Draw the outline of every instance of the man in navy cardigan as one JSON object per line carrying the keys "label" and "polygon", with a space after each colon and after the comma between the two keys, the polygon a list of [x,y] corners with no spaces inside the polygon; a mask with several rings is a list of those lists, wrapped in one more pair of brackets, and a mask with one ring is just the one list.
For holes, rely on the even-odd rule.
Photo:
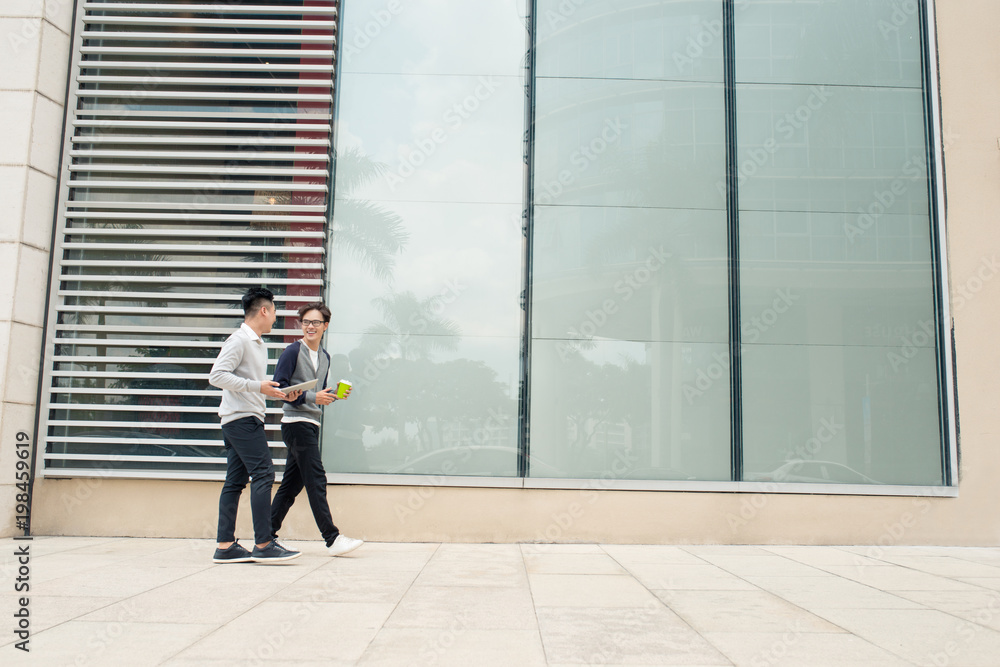
{"label": "man in navy cardigan", "polygon": [[330,554],[336,556],[346,554],[362,545],[364,541],[341,535],[332,519],[326,494],[327,481],[319,450],[319,433],[322,408],[337,400],[335,390],[327,386],[331,355],[321,347],[322,337],[329,325],[331,311],[321,301],[304,305],[298,311],[304,338],[289,345],[279,358],[273,377],[279,388],[317,379],[315,389],[305,391],[296,400],[285,403],[281,427],[283,440],[287,448],[286,463],[282,481],[271,505],[271,518],[272,532],[275,538],[284,519],[300,491],[305,488],[313,515]]}

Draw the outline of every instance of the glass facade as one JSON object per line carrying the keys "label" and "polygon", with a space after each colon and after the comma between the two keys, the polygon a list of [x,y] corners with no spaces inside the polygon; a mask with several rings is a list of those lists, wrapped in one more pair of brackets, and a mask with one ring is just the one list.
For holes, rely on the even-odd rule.
{"label": "glass facade", "polygon": [[[297,334],[297,304],[323,297],[334,312],[325,343],[332,356],[331,380],[350,379],[353,396],[326,409],[321,445],[327,471],[340,479],[403,480],[530,486],[580,486],[596,480],[628,486],[710,488],[733,482],[932,487],[952,484],[949,393],[935,161],[938,154],[925,2],[884,0],[500,0],[444,3],[427,0],[250,0],[220,4],[155,0],[137,11],[112,1],[80,4],[48,331],[46,467],[54,475],[112,464],[122,470],[212,475],[223,468],[214,390],[206,374],[223,339],[239,323],[238,294],[253,283],[274,289],[282,317],[268,342],[273,359]],[[267,428],[277,447],[279,407],[274,405]]]}
{"label": "glass facade", "polygon": [[[526,3],[493,3],[457,11],[427,2],[410,2],[380,18],[378,3],[354,0],[344,10],[330,291],[336,317],[329,346],[361,386],[325,428],[326,462],[334,471],[583,479],[803,482],[924,485],[945,484],[936,269],[923,17],[888,2],[725,2],[718,0]],[[382,229],[392,229],[393,245],[381,247],[381,267],[355,245],[355,228]]]}

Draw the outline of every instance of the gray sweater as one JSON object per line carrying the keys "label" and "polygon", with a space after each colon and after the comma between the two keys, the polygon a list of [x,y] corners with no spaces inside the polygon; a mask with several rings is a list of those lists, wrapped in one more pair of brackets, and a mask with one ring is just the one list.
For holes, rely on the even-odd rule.
{"label": "gray sweater", "polygon": [[261,421],[265,422],[265,396],[260,393],[261,382],[267,379],[266,370],[267,352],[262,340],[245,322],[225,342],[209,374],[209,384],[222,389],[222,400],[218,411],[222,425],[244,417],[255,417]]}

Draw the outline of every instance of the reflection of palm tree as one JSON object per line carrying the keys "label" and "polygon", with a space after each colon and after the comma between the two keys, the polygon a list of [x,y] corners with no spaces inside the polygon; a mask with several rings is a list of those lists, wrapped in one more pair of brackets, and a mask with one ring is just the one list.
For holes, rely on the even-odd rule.
{"label": "reflection of palm tree", "polygon": [[[409,371],[415,365],[434,365],[431,358],[436,350],[457,350],[460,330],[457,324],[436,314],[438,304],[437,297],[420,299],[411,291],[390,294],[372,301],[382,315],[382,321],[368,327],[365,331],[361,344],[362,353],[367,359],[390,358],[395,377],[414,379]],[[407,413],[401,408],[411,400],[406,394],[414,387],[420,387],[420,379],[415,382],[396,382],[392,384],[394,397],[389,403],[395,406],[399,443],[405,443],[407,439],[406,433]]]}
{"label": "reflection of palm tree", "polygon": [[333,226],[334,241],[341,251],[357,260],[373,276],[384,282],[390,282],[395,264],[394,255],[401,252],[408,238],[401,216],[369,201],[351,198],[351,194],[383,174],[387,166],[368,157],[355,148],[350,148],[337,156],[337,168],[340,175],[337,182],[339,199],[335,202]]}
{"label": "reflection of palm tree", "polygon": [[394,293],[372,300],[382,315],[382,321],[366,328],[362,345],[365,349],[386,351],[398,347],[398,355],[390,354],[406,360],[429,359],[436,350],[457,350],[460,333],[460,329],[456,323],[435,314],[439,303],[438,297],[420,299],[411,291]]}

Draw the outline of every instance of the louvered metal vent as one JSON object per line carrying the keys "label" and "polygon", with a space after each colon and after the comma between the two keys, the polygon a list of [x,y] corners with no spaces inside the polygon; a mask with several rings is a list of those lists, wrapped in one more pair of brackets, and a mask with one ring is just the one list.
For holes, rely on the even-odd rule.
{"label": "louvered metal vent", "polygon": [[[143,3],[82,1],[78,7],[53,267],[43,398],[46,476],[106,475],[217,479],[225,468],[217,410],[220,392],[207,384],[207,373],[224,339],[243,321],[239,298],[246,287],[263,284],[275,292],[280,317],[267,343],[273,360],[297,329],[294,310],[322,295],[330,181],[330,157],[337,2],[333,0],[206,2],[158,0]],[[272,440],[280,441],[274,404],[267,428]]]}

